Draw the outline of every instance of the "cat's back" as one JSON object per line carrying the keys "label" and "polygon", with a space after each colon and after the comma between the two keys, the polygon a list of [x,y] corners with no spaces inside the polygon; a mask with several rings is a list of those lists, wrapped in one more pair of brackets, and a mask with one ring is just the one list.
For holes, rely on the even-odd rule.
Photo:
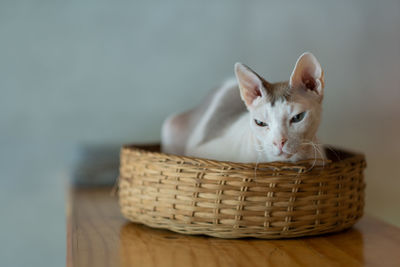
{"label": "cat's back", "polygon": [[236,121],[246,110],[240,96],[238,85],[235,79],[229,79],[219,87],[210,91],[206,97],[197,107],[182,113],[170,115],[164,122],[161,135],[162,151],[166,153],[187,155],[192,153],[194,149],[213,140],[224,135],[228,127]]}
{"label": "cat's back", "polygon": [[197,117],[198,119],[196,124],[188,141],[186,152],[194,147],[202,145],[211,141],[224,135],[229,126],[233,124],[246,110],[246,108],[241,99],[240,92],[236,80],[230,79],[225,82],[222,86],[212,91],[203,103],[199,107],[198,109],[194,110],[193,118]]}

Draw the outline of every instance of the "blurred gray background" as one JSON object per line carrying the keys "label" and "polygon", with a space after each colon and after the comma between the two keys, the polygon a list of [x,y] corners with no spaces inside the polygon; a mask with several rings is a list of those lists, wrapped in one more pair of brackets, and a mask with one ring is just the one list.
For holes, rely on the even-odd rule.
{"label": "blurred gray background", "polygon": [[367,201],[366,212],[400,227],[400,173],[399,169],[400,137],[400,1],[246,1],[159,1],[18,1],[0,2],[0,232],[0,266],[61,266],[65,264],[65,234],[66,188],[82,153],[82,147],[110,146],[117,147],[124,143],[159,141],[161,122],[171,112],[182,111],[199,103],[209,90],[220,84],[224,79],[233,75],[233,65],[237,60],[247,64],[272,81],[287,80],[297,58],[303,51],[311,51],[316,55],[325,71],[326,85],[323,121],[319,135],[323,142],[364,152],[367,157]]}

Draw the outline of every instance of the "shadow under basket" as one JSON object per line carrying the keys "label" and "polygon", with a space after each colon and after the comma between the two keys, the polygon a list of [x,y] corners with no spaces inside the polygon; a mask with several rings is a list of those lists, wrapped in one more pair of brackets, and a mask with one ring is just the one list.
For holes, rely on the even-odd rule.
{"label": "shadow under basket", "polygon": [[201,234],[224,238],[235,238],[250,237],[272,239],[306,236],[337,232],[352,226],[363,215],[365,185],[363,174],[366,164],[364,155],[345,151],[338,149],[326,150],[329,160],[324,166],[317,166],[313,159],[294,163],[277,162],[269,163],[237,163],[165,154],[159,152],[159,145],[138,146],[126,145],[121,150],[120,159],[119,200],[122,213],[129,220],[152,227],[166,229],[185,234]]}

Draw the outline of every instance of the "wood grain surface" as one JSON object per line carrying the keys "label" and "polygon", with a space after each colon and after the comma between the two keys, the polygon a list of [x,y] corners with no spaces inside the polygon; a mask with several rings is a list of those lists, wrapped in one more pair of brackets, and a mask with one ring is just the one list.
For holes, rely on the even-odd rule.
{"label": "wood grain surface", "polygon": [[156,267],[171,266],[318,266],[400,266],[400,229],[371,217],[365,216],[351,229],[341,233],[321,236],[286,240],[271,240],[245,239],[231,240],[200,236],[192,236],[177,234],[169,231],[154,229],[141,225],[130,223],[120,215],[117,197],[111,195],[111,188],[89,188],[71,189],[68,208],[67,239],[67,266],[82,266],[86,267],[95,266],[152,266]]}

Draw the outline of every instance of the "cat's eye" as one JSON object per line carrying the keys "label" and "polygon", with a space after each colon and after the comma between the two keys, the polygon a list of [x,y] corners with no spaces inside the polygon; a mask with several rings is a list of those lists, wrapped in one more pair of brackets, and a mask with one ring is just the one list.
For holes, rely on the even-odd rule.
{"label": "cat's eye", "polygon": [[298,114],[293,117],[292,118],[290,122],[292,123],[296,123],[302,121],[305,116],[306,112],[303,112]]}
{"label": "cat's eye", "polygon": [[259,120],[255,119],[254,118],[254,122],[257,123],[255,124],[261,127],[265,127],[269,125],[268,124]]}

